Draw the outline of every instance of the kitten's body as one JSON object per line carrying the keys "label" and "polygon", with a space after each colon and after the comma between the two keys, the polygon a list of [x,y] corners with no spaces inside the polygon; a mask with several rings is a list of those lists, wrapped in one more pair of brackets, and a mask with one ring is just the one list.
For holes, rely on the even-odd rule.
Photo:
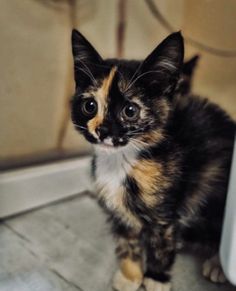
{"label": "kitten's body", "polygon": [[[217,106],[204,99],[189,95],[186,100],[179,99],[172,113],[172,117],[165,131],[165,139],[160,143],[141,150],[128,146],[117,151],[113,151],[96,146],[93,165],[94,167],[93,174],[98,187],[104,190],[100,197],[104,202],[105,206],[112,211],[112,217],[127,220],[124,216],[119,217],[119,202],[114,202],[122,194],[121,187],[125,193],[130,193],[127,188],[136,188],[132,197],[123,197],[124,200],[130,198],[129,208],[139,222],[152,228],[151,221],[151,214],[162,217],[173,219],[184,229],[193,231],[193,223],[196,228],[196,236],[188,238],[195,240],[203,241],[207,238],[215,243],[219,243],[227,185],[232,153],[233,140],[235,129],[235,123]],[[163,184],[163,198],[160,202],[156,188],[154,194],[150,188],[150,198],[147,189],[151,186],[157,180],[159,187]],[[141,199],[136,207],[138,193]],[[163,211],[166,199],[168,207]],[[166,210],[171,207],[171,216]],[[152,172],[153,168],[157,169],[155,173]],[[209,234],[210,229],[215,232]],[[145,203],[145,199],[151,204]],[[159,204],[162,210],[158,210]],[[139,203],[143,204],[143,210],[141,206]]]}
{"label": "kitten's body", "polygon": [[[161,44],[156,50],[144,62],[112,60],[101,61],[95,53],[86,55],[90,58],[83,70],[89,66],[89,76],[92,71],[97,81],[95,86],[90,80],[80,80],[76,74],[77,90],[73,103],[72,119],[88,140],[96,144],[93,165],[93,175],[97,188],[99,201],[110,217],[114,234],[117,238],[117,254],[120,261],[120,270],[115,277],[114,286],[117,290],[128,291],[137,290],[143,280],[148,291],[169,290],[170,271],[178,246],[186,243],[203,245],[211,248],[214,254],[218,252],[227,187],[235,130],[235,122],[230,119],[223,110],[208,101],[189,94],[189,87],[184,86],[176,69],[181,61],[181,37],[173,34],[170,39]],[[77,34],[73,41],[78,45],[74,47],[75,65],[80,65],[76,60],[82,47],[83,66],[85,58],[85,46],[90,52],[91,48],[81,35]],[[134,122],[128,117],[124,120],[124,109],[128,109],[126,103],[139,107],[139,118]],[[208,269],[203,273],[214,281],[223,281],[224,278],[219,270],[212,272]],[[88,112],[92,107],[86,100],[96,100],[97,111],[90,118]],[[103,73],[98,73],[98,67],[103,68]],[[83,108],[82,117],[77,112]],[[93,67],[95,60],[100,65]],[[79,47],[77,41],[81,41]]]}

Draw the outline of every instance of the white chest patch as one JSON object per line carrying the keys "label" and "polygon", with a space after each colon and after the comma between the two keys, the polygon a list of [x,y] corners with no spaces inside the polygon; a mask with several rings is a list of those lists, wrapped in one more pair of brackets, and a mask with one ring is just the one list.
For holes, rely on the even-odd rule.
{"label": "white chest patch", "polygon": [[108,206],[116,208],[116,206],[110,204],[115,204],[118,198],[117,195],[122,192],[122,185],[124,180],[134,164],[136,163],[137,152],[132,146],[128,146],[123,149],[107,151],[98,149],[96,151],[96,183],[97,187],[102,190],[105,199],[108,205]]}

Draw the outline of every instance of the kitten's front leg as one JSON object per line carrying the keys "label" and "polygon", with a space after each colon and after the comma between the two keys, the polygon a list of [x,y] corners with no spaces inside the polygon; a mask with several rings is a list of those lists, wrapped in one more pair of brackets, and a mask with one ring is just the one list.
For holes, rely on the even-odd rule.
{"label": "kitten's front leg", "polygon": [[113,280],[113,288],[118,291],[134,291],[138,290],[142,283],[143,279],[143,266],[142,250],[138,238],[132,237],[134,238],[128,238],[120,237],[118,240],[118,244],[116,249],[116,253],[119,260],[119,269],[116,273]]}
{"label": "kitten's front leg", "polygon": [[146,270],[144,282],[145,287],[147,291],[168,291],[171,289],[170,276],[170,272],[175,259],[175,242],[173,228],[172,226],[168,226],[161,229],[155,230],[148,234],[146,238],[146,253],[147,257],[146,266]]}

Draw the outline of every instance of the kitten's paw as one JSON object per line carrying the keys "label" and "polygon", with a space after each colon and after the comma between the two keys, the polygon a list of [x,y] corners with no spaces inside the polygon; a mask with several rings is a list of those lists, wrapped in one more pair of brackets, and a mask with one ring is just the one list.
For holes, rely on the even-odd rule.
{"label": "kitten's paw", "polygon": [[222,269],[218,255],[216,255],[203,263],[203,276],[208,279],[214,283],[224,283],[227,281]]}
{"label": "kitten's paw", "polygon": [[156,281],[150,278],[145,278],[144,281],[144,285],[146,289],[146,291],[170,291],[171,289],[171,285],[168,281],[168,283],[164,283]]}
{"label": "kitten's paw", "polygon": [[141,282],[135,282],[130,280],[124,276],[120,270],[118,270],[115,275],[113,279],[113,283],[112,286],[114,290],[119,291],[137,291],[141,285],[143,283]]}

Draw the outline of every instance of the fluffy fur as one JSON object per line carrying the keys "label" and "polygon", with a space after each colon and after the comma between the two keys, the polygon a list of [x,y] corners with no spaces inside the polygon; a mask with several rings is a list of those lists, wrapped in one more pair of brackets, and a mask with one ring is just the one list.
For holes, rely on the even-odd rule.
{"label": "fluffy fur", "polygon": [[[95,152],[92,167],[92,172],[98,191],[97,196],[100,203],[107,213],[117,242],[116,252],[120,262],[120,269],[114,278],[114,287],[118,290],[136,290],[143,282],[148,291],[169,290],[171,277],[170,273],[178,247],[186,244],[208,246],[217,254],[219,245],[235,129],[235,123],[222,109],[207,100],[190,94],[192,73],[197,61],[197,57],[184,64],[184,43],[180,33],[175,33],[167,37],[144,61],[132,61],[113,59],[104,60],[81,34],[74,30],[72,34],[72,44],[75,68],[76,91],[72,101],[72,119],[76,129],[85,136],[87,140],[95,145]],[[203,273],[217,281],[223,281],[222,275],[212,276],[208,266]]]}

